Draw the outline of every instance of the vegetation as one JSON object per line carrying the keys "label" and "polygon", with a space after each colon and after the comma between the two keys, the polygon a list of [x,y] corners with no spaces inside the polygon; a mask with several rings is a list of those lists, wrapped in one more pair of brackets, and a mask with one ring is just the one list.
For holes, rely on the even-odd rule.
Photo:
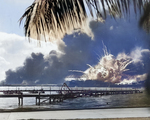
{"label": "vegetation", "polygon": [[[69,34],[72,30],[79,29],[85,26],[88,17],[90,14],[93,18],[97,18],[98,21],[102,21],[109,15],[114,18],[117,18],[122,16],[123,15],[130,15],[131,4],[132,5],[134,6],[135,15],[139,9],[140,13],[144,7],[144,14],[142,18],[141,17],[140,25],[144,27],[145,29],[149,31],[149,26],[147,26],[147,24],[149,25],[149,14],[150,10],[149,4],[149,0],[98,0],[56,0],[36,0],[32,5],[28,7],[26,11],[20,19],[20,23],[25,17],[25,25],[24,23],[25,35],[26,37],[35,39],[40,40],[50,41],[63,38],[65,34]],[[59,37],[58,35],[59,32]]]}
{"label": "vegetation", "polygon": [[142,29],[145,29],[149,34],[150,30],[150,3],[148,2],[144,5],[143,9],[144,7],[144,13],[140,20],[140,26],[144,28]]}
{"label": "vegetation", "polygon": [[127,97],[129,97],[129,101],[127,102],[130,104],[125,107],[143,107],[143,106],[147,107],[145,106],[149,107],[150,105],[150,96],[146,94],[148,93],[145,92],[141,94],[133,94],[135,95],[132,94]]}

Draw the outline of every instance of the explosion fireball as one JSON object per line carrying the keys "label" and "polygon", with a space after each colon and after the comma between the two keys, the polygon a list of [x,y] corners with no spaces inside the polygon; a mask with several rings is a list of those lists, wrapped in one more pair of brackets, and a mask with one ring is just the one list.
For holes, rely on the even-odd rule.
{"label": "explosion fireball", "polygon": [[86,78],[89,79],[96,80],[100,80],[105,82],[109,82],[116,83],[120,82],[123,75],[123,72],[127,71],[126,67],[131,63],[132,63],[132,60],[129,58],[123,59],[125,58],[116,58],[111,54],[107,52],[107,49],[104,49],[104,53],[105,53],[103,57],[99,60],[99,63],[93,67],[89,65],[91,67],[89,68],[84,72],[84,77],[86,74]]}
{"label": "explosion fireball", "polygon": [[100,59],[99,60],[98,64],[94,66],[92,66],[88,64],[86,64],[90,67],[85,71],[83,71],[71,70],[74,72],[81,72],[84,74],[79,78],[84,79],[89,80],[87,79],[94,80],[100,80],[106,82],[116,83],[120,83],[121,81],[122,76],[125,76],[125,74],[123,74],[123,72],[128,71],[127,66],[133,62],[131,58],[129,57],[124,57],[119,55],[116,57],[109,53],[108,52],[106,47],[105,45],[103,50],[104,52],[104,56]]}

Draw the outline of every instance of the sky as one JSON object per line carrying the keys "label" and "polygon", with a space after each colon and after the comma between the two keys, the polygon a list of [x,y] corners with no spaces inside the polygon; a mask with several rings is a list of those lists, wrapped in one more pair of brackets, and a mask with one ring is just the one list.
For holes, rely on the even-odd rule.
{"label": "sky", "polygon": [[150,58],[148,57],[150,54],[149,48],[150,46],[149,41],[150,35],[145,32],[144,30],[140,29],[138,24],[140,15],[136,15],[132,11],[129,19],[126,15],[124,18],[113,19],[108,16],[105,22],[101,23],[93,20],[89,24],[90,30],[94,36],[93,40],[88,34],[82,32],[78,32],[65,36],[58,46],[52,43],[46,43],[42,42],[40,47],[37,41],[30,42],[24,36],[23,24],[19,25],[18,21],[25,11],[28,6],[32,4],[33,0],[6,0],[1,2],[0,7],[1,8],[0,15],[0,77],[1,75],[0,81],[4,80],[8,83],[15,84],[26,83],[30,84],[35,83],[63,83],[65,78],[66,79],[69,77],[82,76],[82,73],[72,72],[74,70],[85,71],[89,69],[88,64],[92,66],[96,66],[105,55],[103,49],[105,45],[109,54],[113,55],[115,60],[119,60],[119,57],[123,59],[132,59],[133,62],[127,66],[129,70],[125,73],[130,76],[122,78],[122,81],[126,82],[129,81],[131,82],[144,79],[144,77],[148,70],[147,66]]}
{"label": "sky", "polygon": [[0,15],[0,57],[0,77],[1,75],[0,81],[5,79],[5,71],[7,71],[9,69],[14,69],[19,66],[23,65],[23,63],[26,57],[29,57],[32,52],[38,52],[49,53],[50,50],[54,48],[54,49],[58,49],[57,48],[56,46],[51,44],[52,43],[43,43],[40,48],[38,44],[36,41],[32,41],[30,44],[29,41],[24,36],[23,24],[22,23],[19,27],[19,22],[18,22],[20,18],[23,14],[28,6],[31,5],[34,0],[4,0],[6,1],[1,1],[0,8],[1,8]]}

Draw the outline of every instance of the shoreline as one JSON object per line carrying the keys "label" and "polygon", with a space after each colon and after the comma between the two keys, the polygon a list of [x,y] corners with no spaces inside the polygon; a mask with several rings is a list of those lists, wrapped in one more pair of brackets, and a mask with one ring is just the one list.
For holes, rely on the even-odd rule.
{"label": "shoreline", "polygon": [[115,120],[118,118],[148,118],[149,120],[150,116],[150,108],[120,108],[116,109],[98,109],[80,110],[67,110],[61,111],[63,110],[55,111],[45,111],[27,112],[12,112],[0,113],[0,119],[2,120],[6,120],[25,119],[29,120],[30,119],[37,119],[41,120],[46,119],[83,119],[87,120],[86,119],[90,120],[97,119],[102,120],[100,119],[112,120],[109,118],[115,118]]}
{"label": "shoreline", "polygon": [[39,108],[26,107],[22,108],[8,109],[0,109],[0,113],[4,113],[15,112],[38,112],[42,111],[40,112],[45,111],[72,111],[87,110],[94,110],[109,109],[123,109],[130,108],[128,109],[133,108],[149,108],[150,110],[150,106],[132,106],[130,107],[109,107],[95,108],[91,108],[77,109],[58,109],[54,108],[56,109],[49,108],[45,108],[44,107],[42,108],[43,107]]}

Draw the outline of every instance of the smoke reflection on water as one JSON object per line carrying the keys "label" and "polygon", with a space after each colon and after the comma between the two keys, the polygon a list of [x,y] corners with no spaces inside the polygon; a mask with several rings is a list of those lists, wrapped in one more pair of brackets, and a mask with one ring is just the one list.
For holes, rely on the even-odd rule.
{"label": "smoke reflection on water", "polygon": [[[69,99],[65,100],[62,102],[49,105],[50,104],[44,104],[40,106],[36,106],[35,103],[35,98],[24,98],[24,105],[23,107],[40,108],[58,109],[80,109],[97,108],[104,108],[115,107],[119,107],[128,106],[130,97],[130,95],[107,95],[109,96],[92,97],[85,97],[73,99]],[[0,98],[0,109],[13,109],[18,108],[18,98]],[[32,89],[35,87],[22,87],[18,88],[13,87],[9,87],[9,91],[11,89]],[[0,90],[8,90],[8,87],[0,87]],[[49,89],[49,87],[43,87],[43,89]],[[34,88],[37,89],[42,87],[36,87]],[[55,87],[51,89],[55,89],[57,87]]]}
{"label": "smoke reflection on water", "polygon": [[[104,96],[102,97],[89,97],[79,98],[64,100],[64,101],[60,103],[50,104],[52,105],[44,104],[39,107],[45,108],[56,109],[79,109],[96,108],[100,108],[111,107],[110,105],[112,104],[108,104],[106,103],[111,103],[114,101],[111,101],[110,96]],[[16,98],[4,98],[6,99],[0,98],[0,109],[13,109],[18,108],[18,99]],[[35,98],[24,98],[24,106],[22,107],[27,107],[36,108],[40,106],[35,106]]]}

